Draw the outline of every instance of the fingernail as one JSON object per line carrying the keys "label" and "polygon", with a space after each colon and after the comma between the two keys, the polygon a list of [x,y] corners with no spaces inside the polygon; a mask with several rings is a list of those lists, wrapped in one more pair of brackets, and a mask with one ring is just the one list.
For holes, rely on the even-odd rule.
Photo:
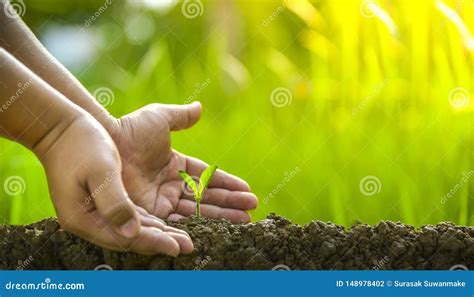
{"label": "fingernail", "polygon": [[122,225],[120,226],[120,230],[125,237],[129,238],[133,238],[138,233],[139,225],[136,219],[132,218],[134,219],[131,219]]}

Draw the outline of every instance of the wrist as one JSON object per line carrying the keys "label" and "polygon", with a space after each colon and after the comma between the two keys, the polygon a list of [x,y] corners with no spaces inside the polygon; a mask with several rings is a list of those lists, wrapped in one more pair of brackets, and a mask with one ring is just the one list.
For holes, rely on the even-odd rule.
{"label": "wrist", "polygon": [[0,127],[5,133],[9,139],[19,142],[32,150],[36,154],[41,157],[45,154],[48,149],[67,127],[85,112],[85,111],[70,102],[63,96],[50,86],[40,79],[28,68],[4,50],[0,48],[0,78],[3,82],[0,86],[0,106],[2,106],[2,114],[0,117]]}
{"label": "wrist", "polygon": [[94,97],[89,93],[88,92],[86,96],[82,95],[82,100],[72,100],[77,104],[83,109],[91,115],[95,120],[101,124],[104,129],[108,132],[111,137],[115,140],[115,137],[118,136],[120,128],[120,120],[116,118],[107,111],[103,106],[98,103]]}
{"label": "wrist", "polygon": [[51,127],[44,133],[39,135],[30,146],[32,150],[38,158],[43,162],[49,152],[54,146],[65,134],[69,127],[73,125],[78,121],[87,117],[87,113],[76,108],[73,108],[67,112],[63,113]]}

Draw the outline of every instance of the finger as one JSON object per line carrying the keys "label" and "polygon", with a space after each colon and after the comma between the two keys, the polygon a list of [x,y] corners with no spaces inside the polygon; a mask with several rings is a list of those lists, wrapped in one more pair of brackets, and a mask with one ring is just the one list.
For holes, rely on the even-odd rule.
{"label": "finger", "polygon": [[138,213],[142,215],[148,216],[149,215],[150,215],[147,210],[139,206],[135,205],[135,208],[137,212]]}
{"label": "finger", "polygon": [[[226,208],[245,210],[251,210],[257,208],[258,200],[255,194],[247,192],[231,191],[223,189],[215,188],[209,188],[204,191],[204,194],[201,202],[204,204],[214,205]],[[194,201],[194,197],[190,196],[183,192],[182,198],[189,200]]]}
{"label": "finger", "polygon": [[133,251],[143,254],[154,254],[159,253],[176,257],[180,254],[180,244],[173,238],[167,234],[162,230],[158,228],[148,227],[144,227],[137,240],[133,245],[132,248]]}
{"label": "finger", "polygon": [[87,182],[89,191],[93,197],[95,205],[99,213],[122,233],[126,237],[133,238],[138,234],[140,227],[137,214],[130,199],[129,199],[122,182],[120,174],[109,173],[99,171],[89,178]]}
{"label": "finger", "polygon": [[[96,229],[97,236],[87,239],[92,242],[110,249],[120,251],[131,251],[142,254],[147,255],[163,254],[175,257],[181,254],[188,254],[192,252],[194,247],[190,237],[186,232],[171,227],[165,226],[164,231],[162,228],[153,226],[143,226],[140,230],[139,234],[135,239],[125,238],[120,235],[112,228],[106,228]],[[84,236],[88,238],[94,229],[94,227],[89,227],[87,230],[87,235]]]}
{"label": "finger", "polygon": [[169,226],[165,226],[165,228],[163,229],[165,232],[169,232],[178,233],[186,236],[190,238],[190,236],[186,231],[182,230]]}
{"label": "finger", "polygon": [[190,253],[193,249],[193,245],[191,239],[183,235],[165,231],[159,228],[145,226],[141,227],[138,236],[133,239],[124,237],[113,228],[109,223],[105,222],[97,211],[89,213],[81,214],[79,222],[76,226],[75,234],[93,243],[111,250],[120,251],[129,251],[147,255],[163,254],[176,257],[181,253]]}
{"label": "finger", "polygon": [[[161,220],[155,219],[151,216],[141,215],[152,226],[140,226],[138,235],[134,238],[125,237],[116,227],[99,212],[97,208],[90,208],[80,204],[74,211],[70,208],[59,205],[60,223],[63,228],[93,243],[102,247],[117,251],[131,251],[143,254],[152,255],[161,253],[167,255],[176,256],[180,253],[187,253],[192,252],[193,246],[191,239],[185,232],[174,228],[163,225]],[[84,189],[74,189],[73,193],[81,193],[79,197],[85,197],[87,193]],[[74,201],[82,200],[82,198],[75,198]],[[65,197],[67,193],[62,193],[61,197]],[[138,211],[145,213],[142,209]]]}
{"label": "finger", "polygon": [[168,218],[169,221],[178,221],[186,217],[184,216],[176,213],[172,213]]}
{"label": "finger", "polygon": [[143,208],[137,207],[140,214],[140,219],[142,226],[159,228],[164,231],[175,240],[177,241],[180,247],[180,253],[186,254],[192,252],[194,248],[192,244],[191,239],[188,233],[183,230],[178,229],[173,227],[167,226],[165,224],[162,220],[155,217],[147,213]]}
{"label": "finger", "polygon": [[139,214],[140,221],[142,225],[152,226],[159,227],[163,230],[166,225],[166,223],[160,218],[156,216],[149,213],[145,209],[138,206],[134,206]]}
{"label": "finger", "polygon": [[[222,208],[217,206],[205,204],[201,204],[201,214],[206,217],[214,219],[219,219],[224,218],[229,220],[233,223],[250,222],[250,215],[244,211],[226,208]],[[188,200],[179,200],[178,207],[176,211],[179,215],[187,216],[194,215],[196,210],[196,202]]]}
{"label": "finger", "polygon": [[196,101],[190,104],[184,105],[162,105],[160,108],[167,118],[171,131],[176,131],[192,127],[200,118],[202,111],[202,107],[201,103]]}
{"label": "finger", "polygon": [[179,245],[179,253],[182,254],[187,254],[192,253],[192,252],[194,248],[192,241],[189,235],[176,232],[168,231],[164,231],[167,235],[173,238]]}
{"label": "finger", "polygon": [[[142,227],[139,235],[135,241],[131,245],[128,250],[138,253],[148,255],[163,254],[175,257],[180,254],[180,243],[171,236],[162,230],[158,228],[152,227]],[[192,241],[189,239],[189,243],[192,247]]]}
{"label": "finger", "polygon": [[186,236],[186,237],[190,237],[188,233],[182,230],[169,226],[167,226],[162,220],[155,218],[150,217],[152,216],[143,216],[143,214],[140,218],[141,225],[147,227],[153,227],[158,228],[166,232],[168,232],[180,234]]}
{"label": "finger", "polygon": [[160,218],[165,218],[169,216],[173,211],[176,207],[179,199],[182,193],[182,188],[183,182],[176,180],[171,182],[168,182],[160,186],[156,200],[153,212],[152,214]]}
{"label": "finger", "polygon": [[[170,236],[162,230],[158,228],[152,227],[142,227],[138,236],[135,241],[128,245],[127,250],[146,255],[163,254],[175,257],[180,254],[180,245],[174,238]],[[120,249],[123,245],[119,245]],[[124,244],[127,246],[127,243]]]}
{"label": "finger", "polygon": [[[250,186],[243,180],[222,170],[217,170],[214,175],[208,187],[216,188],[220,188],[229,190],[234,191],[239,191],[250,192]],[[196,176],[200,176],[201,174],[209,165],[202,161],[198,159],[191,157],[185,156],[186,160],[186,166],[188,174]]]}
{"label": "finger", "polygon": [[140,217],[140,222],[142,226],[153,227],[164,229],[165,227],[166,226],[164,222],[158,219],[155,219],[147,215],[144,215],[140,214],[139,219]]}

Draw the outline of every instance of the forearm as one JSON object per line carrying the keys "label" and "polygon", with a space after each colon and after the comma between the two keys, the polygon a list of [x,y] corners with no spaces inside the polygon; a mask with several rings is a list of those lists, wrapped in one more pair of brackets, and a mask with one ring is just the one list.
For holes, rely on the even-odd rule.
{"label": "forearm", "polygon": [[64,129],[78,118],[85,114],[85,112],[65,98],[65,97],[42,80],[12,56],[4,50],[0,48],[0,135],[10,139],[21,143],[32,150],[41,158],[50,146],[61,134]]}
{"label": "forearm", "polygon": [[67,98],[84,109],[94,117],[110,132],[115,126],[115,118],[108,113],[106,109],[95,100],[95,99],[69,71],[46,50],[32,32],[20,18],[13,18],[5,16],[5,5],[10,5],[8,0],[0,0],[0,46],[4,48],[24,64],[32,71],[50,85],[61,93]]}

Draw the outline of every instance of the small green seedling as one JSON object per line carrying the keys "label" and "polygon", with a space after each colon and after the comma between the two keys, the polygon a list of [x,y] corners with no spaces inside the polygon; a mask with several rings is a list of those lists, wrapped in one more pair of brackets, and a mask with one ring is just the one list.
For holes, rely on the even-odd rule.
{"label": "small green seedling", "polygon": [[202,199],[204,192],[211,180],[214,174],[218,167],[217,165],[212,165],[205,169],[202,173],[200,177],[199,184],[197,185],[193,178],[185,172],[180,170],[178,173],[185,182],[192,190],[194,192],[194,196],[196,203],[196,214],[197,218],[200,218],[200,203]]}

